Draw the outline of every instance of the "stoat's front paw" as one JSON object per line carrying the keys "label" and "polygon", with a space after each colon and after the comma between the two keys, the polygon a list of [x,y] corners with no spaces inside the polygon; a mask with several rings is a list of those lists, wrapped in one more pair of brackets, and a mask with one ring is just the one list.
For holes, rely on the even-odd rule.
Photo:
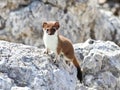
{"label": "stoat's front paw", "polygon": [[56,55],[54,59],[53,58],[54,62],[55,63],[59,63],[60,59],[60,56]]}
{"label": "stoat's front paw", "polygon": [[57,63],[57,61],[54,57],[53,62],[53,63]]}
{"label": "stoat's front paw", "polygon": [[54,59],[53,58],[53,63],[58,67],[59,67],[59,63],[58,60]]}
{"label": "stoat's front paw", "polygon": [[48,49],[45,49],[43,52],[43,54],[48,54]]}

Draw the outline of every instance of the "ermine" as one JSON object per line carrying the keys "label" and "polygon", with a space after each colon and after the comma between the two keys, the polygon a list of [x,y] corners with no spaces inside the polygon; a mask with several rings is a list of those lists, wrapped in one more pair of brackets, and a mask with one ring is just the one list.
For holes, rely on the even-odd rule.
{"label": "ermine", "polygon": [[61,35],[60,36],[58,32],[59,26],[60,28],[59,22],[51,21],[47,22],[44,22],[42,26],[43,28],[44,35],[43,36],[44,45],[45,45],[47,52],[46,52],[47,54],[49,50],[53,51],[56,55],[61,55],[62,53],[64,57],[65,56],[69,61],[73,62],[73,63],[77,69],[78,73],[77,72],[77,76],[81,83],[82,81],[82,73],[81,68],[79,64],[77,59],[76,58],[74,53],[74,49],[72,44],[70,40],[65,37]]}

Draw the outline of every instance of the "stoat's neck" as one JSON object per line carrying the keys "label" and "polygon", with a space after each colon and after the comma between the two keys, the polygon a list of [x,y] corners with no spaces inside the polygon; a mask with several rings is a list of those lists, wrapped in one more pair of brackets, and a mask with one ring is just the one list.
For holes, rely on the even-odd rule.
{"label": "stoat's neck", "polygon": [[53,34],[55,35],[48,35],[48,33],[44,32],[43,40],[46,48],[50,49],[51,50],[56,53],[56,51],[58,43],[58,32],[57,31]]}

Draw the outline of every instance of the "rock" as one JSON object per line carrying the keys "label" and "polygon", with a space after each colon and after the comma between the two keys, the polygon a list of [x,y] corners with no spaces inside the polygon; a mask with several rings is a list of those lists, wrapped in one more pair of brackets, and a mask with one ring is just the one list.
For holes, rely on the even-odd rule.
{"label": "rock", "polygon": [[99,5],[100,4],[104,4],[107,0],[98,0]]}
{"label": "rock", "polygon": [[62,1],[54,0],[42,0],[44,3],[53,5],[53,6],[64,9],[66,8],[68,3],[71,3],[72,0],[71,1],[67,0],[60,0]]}
{"label": "rock", "polygon": [[[76,37],[71,38],[72,41],[78,41],[79,37],[78,38],[79,32],[76,28],[75,27],[76,27],[79,28],[78,23],[79,25],[79,23],[76,17],[73,17],[73,14],[71,13],[70,12],[65,15],[63,10],[62,10],[57,7],[52,8],[52,6],[48,4],[49,5],[45,5],[43,2],[35,1],[32,3],[27,7],[18,11],[14,11],[9,14],[9,17],[6,22],[6,29],[4,29],[8,31],[7,35],[10,39],[9,41],[22,43],[34,46],[38,46],[39,47],[43,46],[43,42],[42,37],[43,36],[42,29],[42,22],[49,20],[56,20],[60,21],[60,28],[61,26],[60,32],[65,35],[65,36],[69,38],[74,35]],[[64,23],[66,27],[63,27],[63,25]],[[75,23],[73,22],[77,22],[77,26]],[[76,33],[71,33],[71,32],[75,32]],[[71,26],[76,26],[74,27],[73,27]],[[53,14],[50,14],[51,13]]]}
{"label": "rock", "polygon": [[[27,46],[20,44],[11,43],[3,41],[0,41],[0,89],[3,90],[50,90],[48,89],[55,90],[59,90],[57,89],[64,90],[75,90],[76,86],[77,78],[77,74],[76,69],[71,63],[71,66],[63,65],[65,64],[61,57],[61,62],[59,62],[55,64],[53,60],[54,58],[52,53],[49,55],[43,54],[43,49],[39,49],[36,47]],[[70,69],[70,71],[67,70]]]}
{"label": "rock", "polygon": [[97,41],[90,39],[83,43],[74,44],[75,53],[77,58],[80,62],[81,67],[83,71],[83,83],[81,84],[77,79],[77,73],[75,68],[72,63],[69,67],[64,61],[63,58],[59,58],[61,60],[56,63],[54,63],[53,58],[54,60],[54,55],[52,52],[47,55],[43,53],[44,49],[40,49],[36,47],[30,46],[28,46],[21,44],[12,43],[4,41],[0,41],[0,89],[3,90],[50,90],[48,89],[55,90],[105,90],[119,90],[120,88],[120,47],[115,44],[114,42],[108,41],[101,41],[99,40]]}
{"label": "rock", "polygon": [[0,90],[10,90],[10,88],[11,88],[13,84],[13,80],[10,79],[7,75],[8,74],[2,73],[0,71]]}
{"label": "rock", "polygon": [[16,10],[22,6],[26,5],[30,3],[30,0],[16,0],[18,1],[14,0],[1,0],[0,3],[0,16],[1,16],[5,19],[7,19],[9,17],[9,13],[13,10]]}
{"label": "rock", "polygon": [[[81,42],[82,41],[89,39],[89,38],[97,40],[102,40],[106,41],[108,40],[113,41],[120,46],[119,42],[120,42],[118,38],[120,37],[119,28],[120,30],[120,19],[117,17],[113,16],[113,14],[111,12],[103,10],[99,9],[101,10],[95,10],[97,9],[93,7],[92,9],[91,7],[91,11],[88,7],[88,9],[84,14],[82,18],[83,18],[81,21],[83,25],[83,30],[81,38]],[[84,19],[85,17],[86,19],[85,21]]]}
{"label": "rock", "polygon": [[[6,25],[6,29],[4,29],[8,32],[7,34],[11,41],[13,42],[17,42],[39,47],[43,46],[43,42],[42,38],[43,34],[42,29],[42,22],[49,20],[58,20],[60,23],[60,32],[64,35],[69,38],[71,38],[72,41],[75,42],[79,41],[80,28],[79,21],[78,21],[76,16],[75,18],[73,13],[69,12],[65,14],[64,10],[57,8],[59,7],[54,7],[48,4],[47,5],[42,2],[38,1],[35,1],[32,3],[27,7],[18,11],[11,12],[8,19],[7,18]],[[75,36],[72,38],[70,37]],[[77,23],[74,23],[75,22]]]}
{"label": "rock", "polygon": [[[119,32],[120,26],[119,22],[120,23],[119,17],[114,17],[113,13],[102,10],[98,8],[98,4],[97,0],[68,0],[64,0],[60,1],[56,0],[40,0],[42,1],[36,0],[16,0],[18,1],[12,0],[14,1],[9,2],[9,0],[3,0],[5,1],[0,1],[0,13],[1,11],[0,18],[0,39],[12,42],[22,43],[28,45],[36,46],[39,47],[43,47],[43,42],[42,38],[43,34],[42,29],[42,22],[55,20],[60,22],[60,33],[71,40],[74,43],[83,42],[90,38],[98,40],[109,40],[113,41],[120,46],[119,41],[120,34]],[[119,9],[119,4],[115,7]]]}
{"label": "rock", "polygon": [[119,0],[99,0],[100,7],[105,10],[109,10],[110,11],[116,16],[120,17],[120,4]]}
{"label": "rock", "polygon": [[[76,55],[79,59],[81,63],[81,66],[83,70],[84,75],[84,80],[83,82],[85,86],[85,88],[90,88],[97,90],[117,90],[115,89],[119,90],[120,82],[119,84],[120,70],[120,47],[115,44],[115,43],[109,41],[103,42],[105,41],[95,41],[90,39],[85,42],[86,43],[76,44],[74,45],[75,49]],[[83,87],[82,85],[81,87]],[[87,90],[89,89],[85,89]]]}
{"label": "rock", "polygon": [[[37,1],[33,3],[28,7],[26,7],[26,8],[19,11],[11,12],[6,24],[7,28],[6,29],[8,33],[9,31],[8,35],[12,42],[17,42],[26,44],[31,45],[38,46],[42,45],[40,44],[43,43],[42,36],[42,29],[40,29],[40,28],[42,24],[43,23],[39,21],[39,17],[45,16],[44,15],[39,13],[42,11],[46,12],[46,11],[43,6],[43,4],[38,1]],[[39,11],[35,11],[37,10],[39,9]],[[42,21],[44,21],[43,19]],[[11,26],[10,24],[11,22]]]}
{"label": "rock", "polygon": [[6,28],[5,27],[5,21],[1,16],[0,18],[0,29]]}
{"label": "rock", "polygon": [[14,86],[16,87],[12,87],[11,90],[32,90],[30,88],[26,87],[20,87]]}

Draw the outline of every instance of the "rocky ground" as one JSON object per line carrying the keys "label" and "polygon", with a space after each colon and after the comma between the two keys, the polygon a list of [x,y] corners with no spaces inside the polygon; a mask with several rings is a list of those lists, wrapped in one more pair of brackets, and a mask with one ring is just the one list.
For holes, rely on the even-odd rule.
{"label": "rocky ground", "polygon": [[[74,90],[76,87],[76,79],[77,81],[76,74],[76,70],[74,66],[68,67],[70,68],[63,67],[62,59],[61,62],[58,64],[54,64],[53,57],[54,59],[54,55],[49,55],[43,54],[43,52],[44,50],[39,49],[36,47],[27,46],[20,44],[16,44],[3,41],[0,41],[0,90]],[[71,72],[68,72],[67,69],[71,68]]]}
{"label": "rocky ground", "polygon": [[120,78],[120,47],[115,44],[115,43],[109,41],[103,42],[105,41],[101,41],[87,40],[85,43],[77,44],[74,45],[77,57],[78,57],[81,63],[82,68],[84,73],[83,78],[84,78],[83,85],[84,86],[79,85],[81,86],[76,90],[118,90],[120,89],[119,85],[120,86],[119,80]]}
{"label": "rocky ground", "polygon": [[48,54],[50,55],[43,54],[44,49],[40,49],[36,47],[28,46],[20,44],[12,43],[4,41],[0,41],[0,90],[120,90],[120,47],[115,44],[115,43],[109,41],[103,42],[105,41],[100,41],[88,40],[84,43],[79,43],[74,45],[76,56],[81,63],[80,62],[81,67],[83,70],[83,82],[82,84],[78,82],[77,77],[76,78],[77,73],[76,69],[72,63],[70,66],[66,64],[62,58],[60,60],[58,63],[54,63],[53,58],[54,60],[54,54],[52,53]]}

